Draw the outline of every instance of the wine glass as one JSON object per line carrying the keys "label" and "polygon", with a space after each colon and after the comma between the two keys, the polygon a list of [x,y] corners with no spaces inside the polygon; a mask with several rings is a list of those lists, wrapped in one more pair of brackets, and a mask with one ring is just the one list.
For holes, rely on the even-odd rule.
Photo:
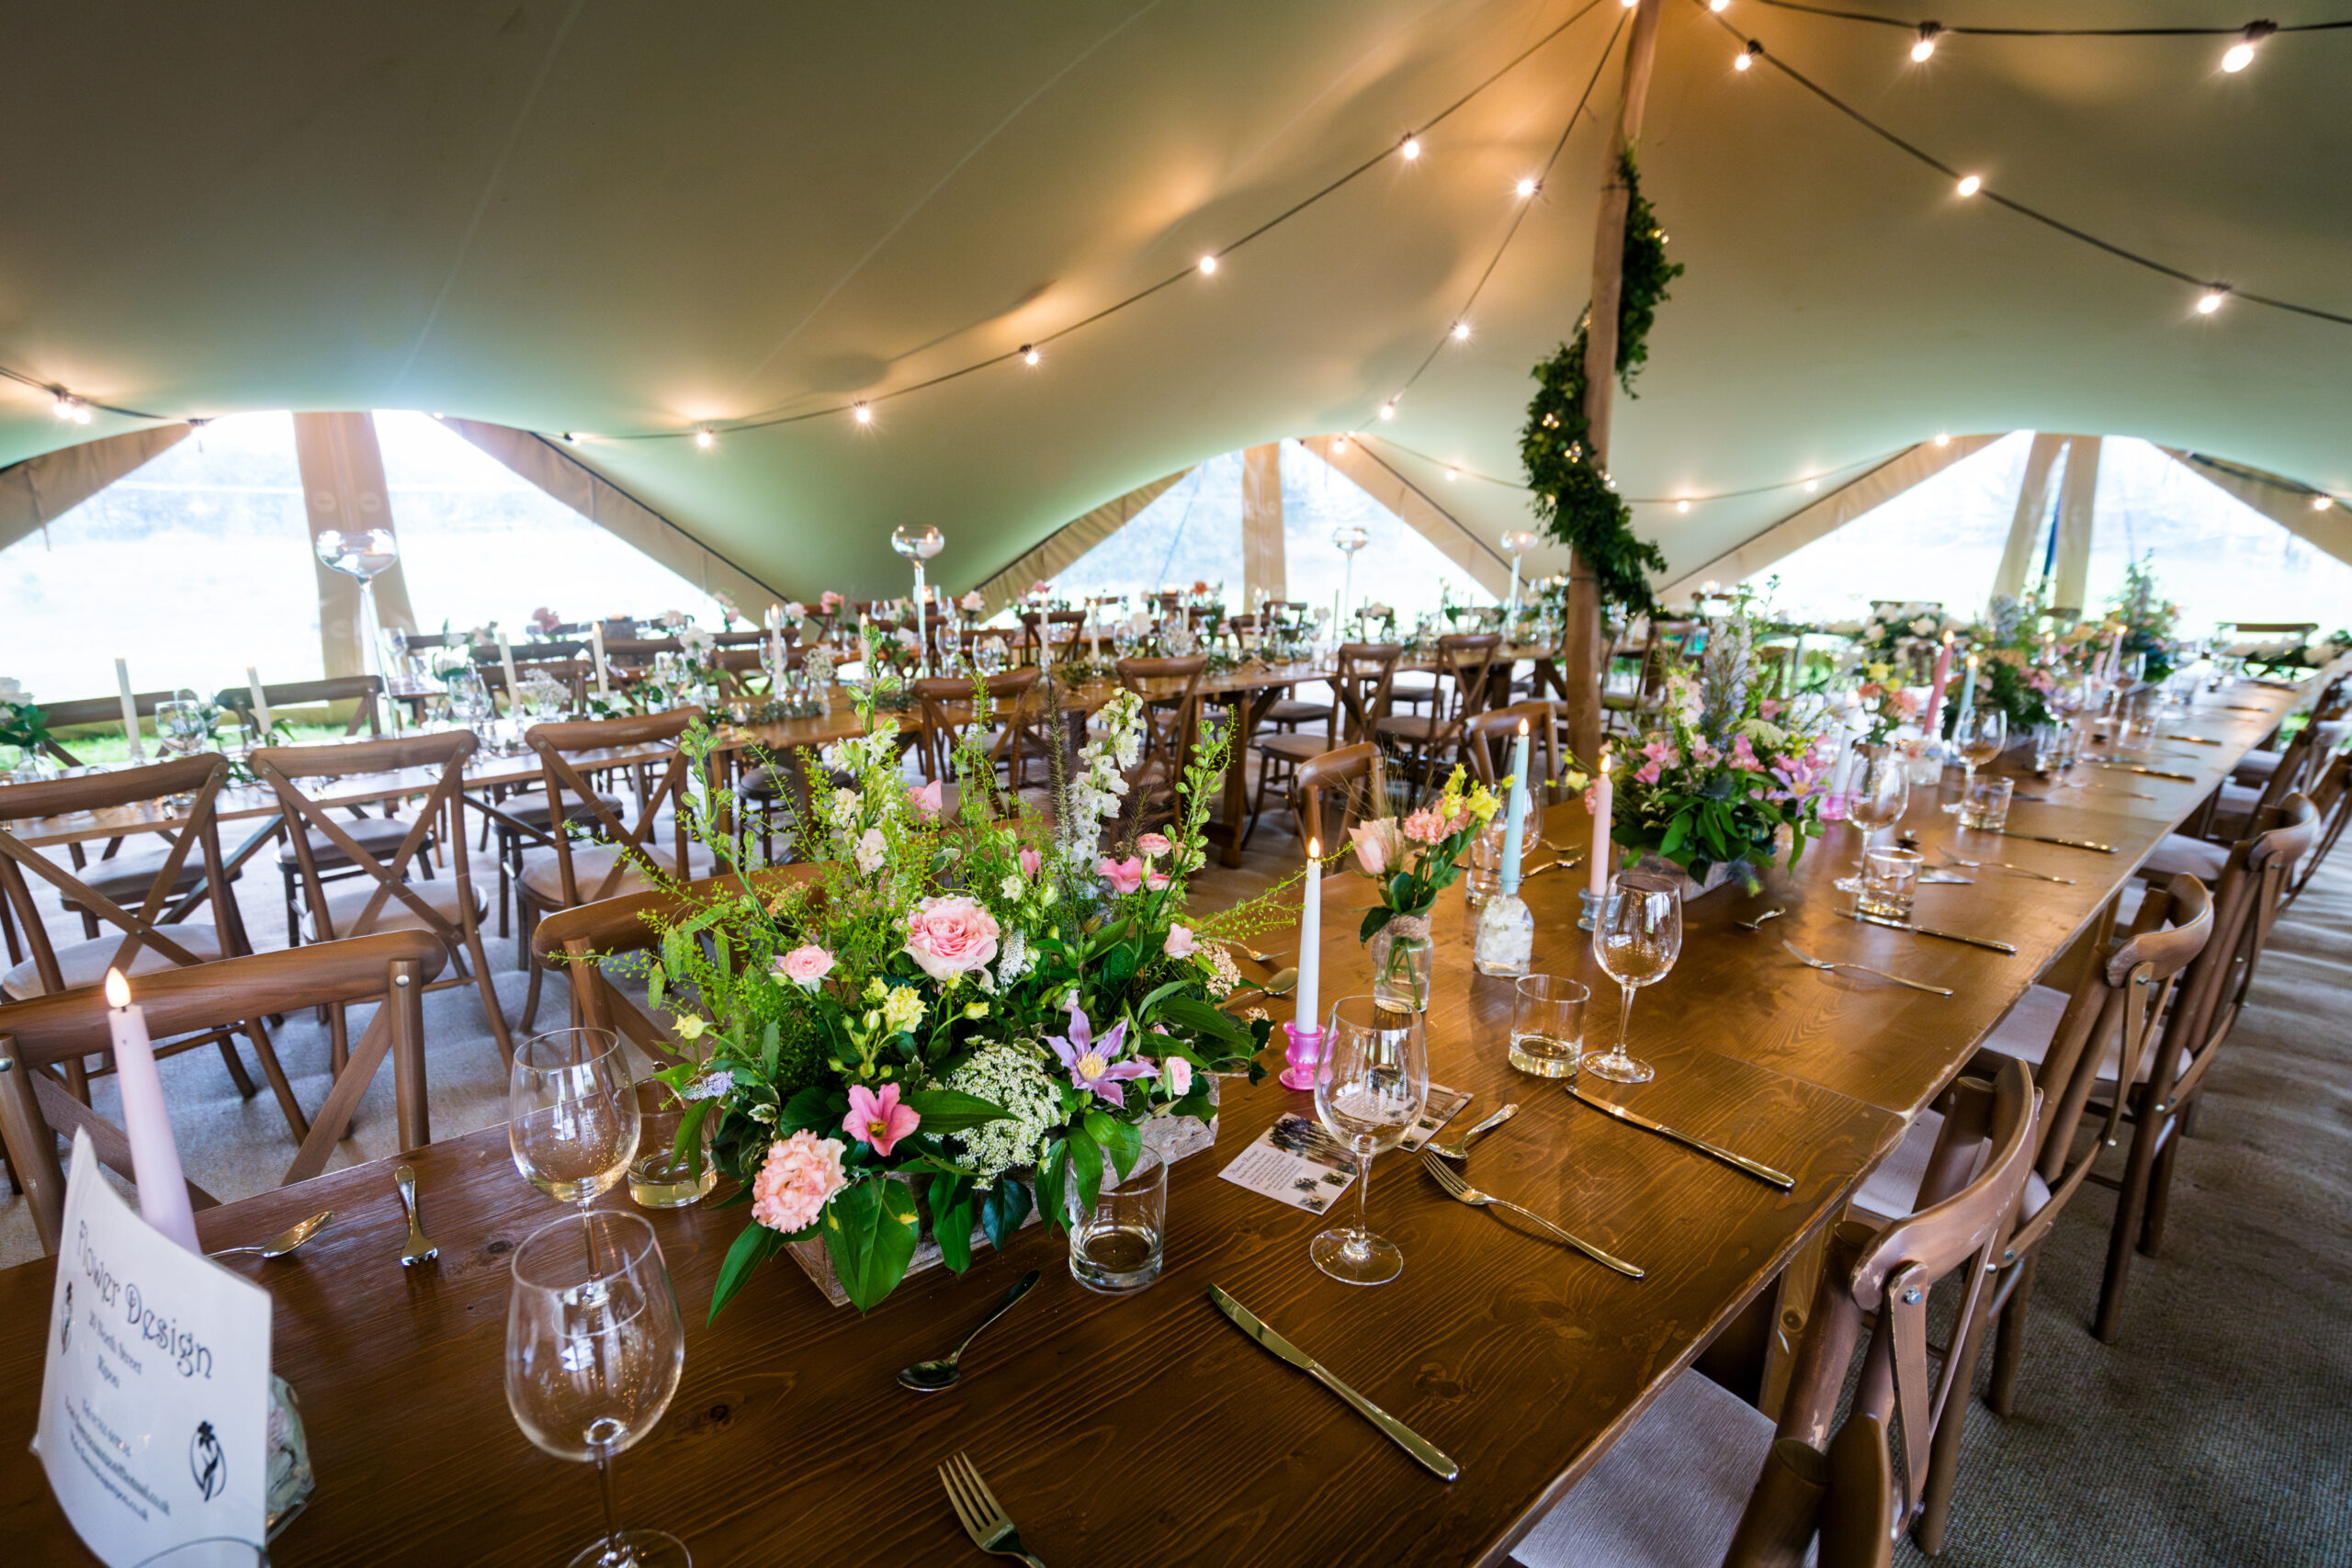
{"label": "wine glass", "polygon": [[586,1211],[546,1224],[514,1251],[505,1357],[505,1389],[511,1411],[528,1440],[555,1458],[598,1465],[605,1517],[605,1536],[571,1559],[571,1568],[691,1568],[684,1543],[664,1531],[620,1528],[614,1460],[654,1428],[675,1393],[683,1370],[684,1333],[673,1289],[652,1228],[642,1216],[622,1211]]}
{"label": "wine glass", "polygon": [[631,1077],[618,1036],[607,1029],[567,1028],[536,1035],[516,1048],[510,1075],[510,1146],[516,1168],[536,1188],[560,1201],[577,1202],[584,1212],[625,1176],[639,1142],[639,1116]]}
{"label": "wine glass", "polygon": [[1862,840],[1855,875],[1838,878],[1834,885],[1840,892],[1858,893],[1862,886],[1862,873],[1874,830],[1900,820],[1908,807],[1908,761],[1896,747],[1866,748],[1856,752],[1858,767],[1851,779],[1847,808],[1849,819],[1860,827]]}
{"label": "wine glass", "polygon": [[1588,1052],[1578,1064],[1582,1071],[1613,1082],[1632,1084],[1652,1080],[1654,1066],[1625,1053],[1635,989],[1663,978],[1677,963],[1682,941],[1681,884],[1678,877],[1635,871],[1618,874],[1594,919],[1594,954],[1602,971],[1622,987],[1621,1030],[1615,1045],[1609,1053]]}
{"label": "wine glass", "polygon": [[1395,1244],[1370,1232],[1366,1221],[1370,1176],[1374,1154],[1397,1145],[1425,1108],[1429,1091],[1428,1055],[1421,1015],[1387,1007],[1368,995],[1341,998],[1333,1005],[1315,1086],[1315,1105],[1324,1127],[1356,1156],[1359,1201],[1355,1225],[1329,1228],[1312,1239],[1309,1257],[1325,1274],[1344,1282],[1371,1286],[1396,1279],[1402,1268],[1402,1252]]}
{"label": "wine glass", "polygon": [[210,723],[201,700],[193,690],[175,690],[171,698],[155,704],[155,727],[161,749],[175,757],[192,756],[202,750],[211,739]]}
{"label": "wine glass", "polygon": [[1964,764],[1963,796],[1977,767],[1996,759],[2005,748],[2007,739],[2006,712],[1990,705],[1973,706],[1956,717],[1952,740]]}

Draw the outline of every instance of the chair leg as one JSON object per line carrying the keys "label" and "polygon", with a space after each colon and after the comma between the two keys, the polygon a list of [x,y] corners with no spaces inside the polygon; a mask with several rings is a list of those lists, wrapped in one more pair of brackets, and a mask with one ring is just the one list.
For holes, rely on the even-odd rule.
{"label": "chair leg", "polygon": [[1932,1437],[1927,1478],[1913,1534],[1921,1551],[1932,1557],[1943,1552],[1952,1495],[1955,1490],[1964,1422],[1971,1401],[1971,1390],[1988,1325],[1984,1315],[1988,1303],[1981,1303],[1973,1322],[1954,1325],[1958,1354],[1946,1368],[1949,1394]]}
{"label": "chair leg", "polygon": [[2135,1245],[2143,1220],[2159,1135],[2165,1118],[2161,1113],[2150,1116],[2136,1127],[2128,1169],[2120,1185],[2094,1328],[2096,1337],[2111,1345],[2120,1332],[2121,1306]]}
{"label": "chair leg", "polygon": [[1259,784],[1252,801],[1249,823],[1237,847],[1246,849],[1254,832],[1263,810],[1268,791],[1275,771],[1273,758],[1261,753],[1260,760]]}
{"label": "chair leg", "polygon": [[284,903],[287,926],[288,949],[300,945],[299,911],[297,902],[297,874],[295,868],[281,865],[284,883]]}
{"label": "chair leg", "polygon": [[2017,1386],[2019,1378],[2039,1249],[2018,1262],[2015,1280],[1999,1317],[1991,1382],[1985,1397],[1989,1407],[2005,1418],[2013,1413]]}
{"label": "chair leg", "polygon": [[298,1149],[309,1136],[309,1122],[284,1071],[264,1021],[258,1018],[245,1021],[244,1027]]}
{"label": "chair leg", "polygon": [[503,1066],[512,1068],[513,1044],[507,1022],[488,970],[488,966],[480,943],[478,930],[469,921],[464,931],[464,945],[471,956],[474,976],[483,1005],[491,1020],[493,1036],[501,1055]]}
{"label": "chair leg", "polygon": [[518,900],[518,959],[528,967],[529,975],[525,1005],[519,1021],[524,1031],[529,1032],[533,1027],[540,999],[544,976],[543,968],[529,958],[530,937],[537,920],[537,913],[526,897]]}
{"label": "chair leg", "polygon": [[224,1031],[217,1043],[230,1074],[239,1091],[241,1098],[250,1100],[258,1091],[258,1087],[248,1073],[234,1048],[232,1037]]}
{"label": "chair leg", "polygon": [[[2165,1141],[2151,1168],[2145,1213],[2137,1240],[2139,1251],[2151,1258],[2159,1256],[2166,1217],[2175,1161],[2185,1128],[2177,1129],[2175,1136]],[[2193,1115],[2196,1100],[2188,1108]]]}

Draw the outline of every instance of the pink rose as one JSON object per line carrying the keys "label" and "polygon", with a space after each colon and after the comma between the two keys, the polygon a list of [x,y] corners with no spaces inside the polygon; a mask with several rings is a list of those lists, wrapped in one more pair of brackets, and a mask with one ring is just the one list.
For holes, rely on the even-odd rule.
{"label": "pink rose", "polygon": [[1153,858],[1169,853],[1172,847],[1171,842],[1165,835],[1156,832],[1148,832],[1139,836],[1136,842],[1136,849],[1145,857]]}
{"label": "pink rose", "polygon": [[1163,951],[1168,957],[1180,960],[1192,956],[1198,951],[1198,944],[1193,932],[1187,927],[1178,924],[1170,927],[1163,945]]}
{"label": "pink rose", "polygon": [[1434,845],[1447,835],[1446,818],[1433,808],[1425,808],[1410,815],[1404,821],[1402,830],[1405,838],[1417,842]]}
{"label": "pink rose", "polygon": [[843,603],[842,595],[833,591],[824,591],[820,595],[820,610],[827,612],[833,611]]}
{"label": "pink rose", "polygon": [[1042,865],[1042,856],[1035,848],[1023,846],[1018,852],[1017,858],[1023,875],[1035,878],[1039,873]]}
{"label": "pink rose", "polygon": [[863,1085],[852,1087],[849,1092],[851,1106],[842,1126],[856,1140],[869,1145],[878,1155],[888,1156],[897,1142],[913,1133],[921,1122],[920,1115],[911,1107],[900,1103],[900,1086],[895,1083],[886,1085],[878,1096]]}
{"label": "pink rose", "polygon": [[787,1235],[813,1225],[830,1198],[845,1184],[841,1157],[845,1146],[836,1139],[820,1139],[805,1129],[772,1145],[763,1168],[753,1179],[752,1219]]}
{"label": "pink rose", "polygon": [[944,786],[942,781],[933,781],[920,787],[909,791],[910,805],[919,814],[934,818],[941,815],[944,808]]}
{"label": "pink rose", "polygon": [[835,959],[826,949],[815,944],[805,944],[774,960],[773,971],[806,990],[814,990],[819,983],[835,966]]}
{"label": "pink rose", "polygon": [[994,960],[998,951],[999,924],[980,905],[964,897],[925,897],[908,917],[906,950],[931,978],[947,983]]}
{"label": "pink rose", "polygon": [[1170,1055],[1161,1060],[1162,1080],[1173,1099],[1182,1099],[1189,1091],[1193,1077],[1193,1064],[1182,1056]]}
{"label": "pink rose", "polygon": [[1106,856],[1100,862],[1098,872],[1110,883],[1114,893],[1125,896],[1134,894],[1142,886],[1144,878],[1143,862],[1138,857],[1131,857],[1124,861],[1114,861]]}

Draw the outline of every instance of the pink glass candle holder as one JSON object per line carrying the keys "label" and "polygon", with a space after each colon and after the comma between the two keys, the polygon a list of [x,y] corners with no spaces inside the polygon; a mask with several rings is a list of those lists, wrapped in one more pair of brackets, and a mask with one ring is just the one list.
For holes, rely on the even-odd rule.
{"label": "pink glass candle holder", "polygon": [[1280,1082],[1290,1089],[1311,1091],[1315,1085],[1317,1070],[1322,1058],[1323,1030],[1303,1030],[1294,1021],[1287,1021],[1283,1025],[1290,1043],[1283,1055],[1288,1066],[1278,1076]]}

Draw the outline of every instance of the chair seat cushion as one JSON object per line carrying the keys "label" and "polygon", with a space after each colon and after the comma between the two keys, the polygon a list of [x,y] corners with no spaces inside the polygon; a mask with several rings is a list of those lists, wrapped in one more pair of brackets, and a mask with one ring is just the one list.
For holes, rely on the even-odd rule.
{"label": "chair seat cushion", "polygon": [[[583,899],[593,901],[648,891],[658,886],[634,860],[607,886],[605,879],[621,855],[619,851],[605,846],[582,846],[571,850],[575,878]],[[524,891],[544,909],[568,908],[560,863],[551,853],[531,862],[519,881]],[[699,845],[690,845],[684,880],[692,880],[710,874],[716,863],[708,851]],[[667,875],[678,876],[673,854],[665,849],[650,849],[647,854]]]}
{"label": "chair seat cushion", "polygon": [[2210,885],[2218,883],[2226,866],[2229,852],[2227,846],[2175,833],[2165,835],[2139,868],[2142,876],[2163,878],[2184,873],[2198,877]]}
{"label": "chair seat cushion", "polygon": [[1256,744],[1261,757],[1278,758],[1295,763],[1326,754],[1332,749],[1330,743],[1321,735],[1296,733],[1275,733],[1260,736]]}
{"label": "chair seat cushion", "polygon": [[1275,703],[1267,710],[1266,721],[1274,724],[1297,724],[1321,722],[1330,717],[1333,712],[1332,705],[1283,699]]}
{"label": "chair seat cushion", "polygon": [[1378,734],[1426,744],[1442,728],[1442,722],[1434,716],[1403,715],[1391,714],[1379,719],[1374,727]]}
{"label": "chair seat cushion", "polygon": [[[119,931],[57,948],[55,953],[66,991],[97,987],[115,960],[123,935]],[[209,923],[193,921],[160,925],[153,930],[203,961],[211,961],[222,956],[215,927]],[[16,1000],[45,994],[36,964],[29,958],[0,976],[0,994]],[[151,947],[142,945],[130,964],[129,977],[184,965]]]}
{"label": "chair seat cushion", "polygon": [[[2236,766],[2233,776],[2242,784],[2258,786],[2270,780],[2286,753],[2282,750],[2255,750],[2245,754]],[[2332,751],[2352,737],[2352,717],[2318,723],[2315,727],[2319,737],[2317,744],[2323,751]]]}
{"label": "chair seat cushion", "polygon": [[[328,925],[336,939],[404,930],[435,931],[435,927],[397,895],[387,895],[380,909],[363,933],[356,925],[378,885],[374,877],[367,877],[362,885],[349,886],[325,898]],[[459,925],[468,912],[463,908],[455,877],[443,877],[430,881],[412,880],[404,886],[449,925]],[[478,890],[473,894],[470,916],[478,922],[487,907]],[[324,940],[314,916],[309,926],[310,941]]]}
{"label": "chair seat cushion", "polygon": [[[551,813],[544,792],[510,796],[494,807],[498,812],[528,828],[545,830],[550,826]],[[583,803],[567,794],[567,819],[594,821],[594,815]],[[616,796],[600,794],[597,798],[607,811],[617,819],[621,815],[621,804]]]}
{"label": "chair seat cushion", "polygon": [[1512,1561],[1534,1568],[1710,1568],[1722,1562],[1774,1441],[1775,1423],[1747,1403],[1696,1371],[1685,1371],[1667,1384],[1654,1404],[1512,1551]]}
{"label": "chair seat cushion", "polygon": [[[82,871],[71,873],[92,892],[130,911],[139,909],[161,871],[168,851],[158,851],[119,856],[112,860],[94,862]],[[168,890],[174,897],[189,892],[206,875],[202,850],[193,846]],[[61,899],[78,908],[78,901],[64,898],[61,889]],[[229,879],[235,880],[237,873],[232,872]]]}
{"label": "chair seat cushion", "polygon": [[[1865,1180],[1851,1205],[1871,1223],[1881,1224],[1910,1214],[1917,1209],[1919,1190],[1944,1120],[1939,1112],[1926,1109],[1914,1120],[1901,1142]],[[2019,1218],[2030,1218],[2049,1202],[2050,1190],[2038,1170],[2029,1174]],[[1971,1173],[1981,1168],[1984,1151],[1981,1146]]]}
{"label": "chair seat cushion", "polygon": [[[377,859],[383,862],[398,850],[413,826],[410,821],[395,818],[372,817],[359,819],[337,819],[336,827]],[[349,856],[317,827],[305,824],[315,864],[322,871],[352,865]],[[280,844],[277,857],[283,866],[298,867],[300,860],[291,840]],[[429,829],[425,843],[431,841]]]}

